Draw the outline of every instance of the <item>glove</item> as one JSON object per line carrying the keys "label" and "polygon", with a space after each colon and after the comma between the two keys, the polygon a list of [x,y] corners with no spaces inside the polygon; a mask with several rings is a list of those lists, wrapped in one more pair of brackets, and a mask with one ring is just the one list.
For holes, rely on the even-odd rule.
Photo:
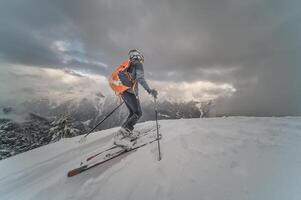
{"label": "glove", "polygon": [[157,98],[158,93],[157,90],[153,89],[151,89],[149,90],[149,94],[150,94],[155,98]]}

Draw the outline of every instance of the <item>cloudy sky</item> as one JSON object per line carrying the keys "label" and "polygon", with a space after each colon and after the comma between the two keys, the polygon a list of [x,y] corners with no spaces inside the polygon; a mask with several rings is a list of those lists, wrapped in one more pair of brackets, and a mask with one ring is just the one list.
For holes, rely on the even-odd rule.
{"label": "cloudy sky", "polygon": [[16,99],[45,96],[59,97],[63,94],[88,95],[82,91],[110,93],[105,79],[118,64],[127,57],[127,53],[130,48],[139,48],[145,56],[145,75],[151,86],[157,88],[162,98],[181,101],[197,100],[204,101],[211,99],[217,99],[216,109],[218,113],[238,115],[257,115],[261,116],[282,115],[301,115],[301,68],[300,64],[301,42],[301,2],[297,0],[173,0],[30,0],[24,1],[14,0],[0,2],[0,101],[7,102]]}

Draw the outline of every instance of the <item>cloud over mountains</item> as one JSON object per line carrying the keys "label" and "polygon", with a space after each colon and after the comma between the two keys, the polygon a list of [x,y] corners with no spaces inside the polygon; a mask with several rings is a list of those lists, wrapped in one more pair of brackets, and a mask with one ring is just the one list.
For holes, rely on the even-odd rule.
{"label": "cloud over mountains", "polygon": [[[69,69],[105,77],[125,58],[129,48],[139,48],[145,55],[146,60],[145,65],[146,77],[151,80],[154,85],[161,88],[173,88],[174,84],[178,84],[176,89],[171,89],[169,93],[161,92],[167,97],[184,96],[191,99],[195,98],[204,99],[204,87],[208,86],[208,94],[223,100],[219,106],[220,112],[241,115],[301,115],[301,91],[299,87],[301,83],[300,51],[301,27],[301,3],[296,0],[281,1],[263,0],[222,0],[200,1],[193,0],[181,1],[157,0],[151,1],[141,0],[117,1],[99,0],[34,0],[22,1],[12,0],[0,2],[0,59],[1,71],[11,66],[18,66],[21,71],[22,66],[32,66],[40,68]],[[34,94],[37,89],[33,86],[26,89],[29,94]],[[30,72],[26,78],[34,81],[37,77]],[[8,80],[6,87],[14,87]],[[23,82],[24,75],[17,80]]]}

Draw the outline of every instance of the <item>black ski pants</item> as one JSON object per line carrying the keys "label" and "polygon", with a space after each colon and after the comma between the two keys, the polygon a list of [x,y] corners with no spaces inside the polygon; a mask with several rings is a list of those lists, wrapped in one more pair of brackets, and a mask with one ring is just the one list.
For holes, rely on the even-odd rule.
{"label": "black ski pants", "polygon": [[123,124],[122,127],[126,128],[130,130],[133,130],[135,125],[142,115],[142,112],[140,103],[139,98],[135,95],[131,93],[126,91],[121,95],[129,111],[129,115],[127,119]]}

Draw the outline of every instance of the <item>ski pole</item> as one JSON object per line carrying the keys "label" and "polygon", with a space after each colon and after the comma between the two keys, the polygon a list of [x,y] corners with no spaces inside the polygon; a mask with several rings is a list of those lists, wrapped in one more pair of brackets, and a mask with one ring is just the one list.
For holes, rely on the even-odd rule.
{"label": "ski pole", "polygon": [[115,109],[114,109],[108,114],[107,114],[105,118],[101,121],[86,134],[81,138],[79,142],[81,143],[86,141],[87,136],[91,133],[101,124],[110,116],[125,102],[120,103]]}
{"label": "ski pole", "polygon": [[156,97],[154,97],[155,109],[155,119],[156,121],[157,135],[158,151],[158,161],[162,160],[161,159],[161,155],[160,144],[159,138],[160,139],[159,133],[158,120],[158,113]]}

